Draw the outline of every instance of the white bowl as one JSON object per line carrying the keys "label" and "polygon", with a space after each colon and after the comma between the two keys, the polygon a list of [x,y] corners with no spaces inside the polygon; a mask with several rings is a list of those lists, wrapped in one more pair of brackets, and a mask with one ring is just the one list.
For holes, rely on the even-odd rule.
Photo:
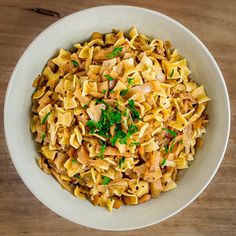
{"label": "white bowl", "polygon": [[[8,148],[13,162],[19,174],[26,185],[35,196],[49,208],[58,214],[76,223],[89,227],[106,230],[127,230],[140,228],[160,222],[175,214],[192,202],[207,186],[215,174],[223,158],[228,140],[230,125],[230,108],[227,90],[221,71],[211,54],[199,39],[186,28],[174,20],[160,13],[142,8],[127,6],[102,6],[81,11],[70,15],[53,24],[41,33],[30,45],[25,51],[16,66],[10,80],[5,98],[4,117],[4,127]],[[42,70],[48,58],[52,57],[61,48],[70,48],[75,43],[87,40],[93,31],[110,32],[113,28],[127,31],[132,26],[136,26],[141,33],[171,41],[173,46],[187,59],[195,81],[205,86],[206,91],[211,100],[207,111],[210,119],[205,136],[205,144],[203,149],[197,151],[196,159],[191,164],[190,168],[184,171],[184,175],[178,182],[178,187],[172,191],[161,194],[160,199],[154,199],[142,205],[123,207],[110,213],[103,208],[96,207],[87,201],[79,200],[63,189],[52,177],[45,174],[38,168],[35,159],[38,155],[35,146],[29,127],[30,121],[31,96],[33,92],[31,85],[33,80]]]}

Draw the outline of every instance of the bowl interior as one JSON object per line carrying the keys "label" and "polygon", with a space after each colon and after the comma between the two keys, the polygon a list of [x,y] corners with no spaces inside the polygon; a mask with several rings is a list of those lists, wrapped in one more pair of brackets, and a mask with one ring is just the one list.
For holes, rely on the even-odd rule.
{"label": "bowl interior", "polygon": [[[105,6],[81,11],[68,16],[57,22],[41,33],[26,50],[14,70],[6,95],[4,117],[5,132],[10,155],[19,174],[27,186],[39,200],[52,210],[64,217],[79,224],[99,229],[114,230],[124,230],[144,227],[161,221],[176,213],[196,198],[207,185],[216,171],[222,159],[227,142],[229,131],[229,120],[230,116],[228,95],[222,75],[216,63],[206,48],[192,33],[175,21],[159,13],[145,9],[126,6]],[[183,176],[178,182],[178,187],[172,191],[162,194],[159,199],[154,199],[144,204],[131,207],[124,207],[111,213],[101,208],[92,206],[88,201],[82,201],[76,198],[63,189],[52,177],[45,174],[38,168],[35,159],[38,155],[29,129],[30,119],[31,96],[33,92],[31,85],[34,79],[42,70],[47,60],[58,52],[60,48],[70,48],[74,43],[83,41],[89,38],[92,32],[97,31],[105,33],[114,28],[126,31],[132,26],[136,26],[139,31],[152,37],[157,37],[164,40],[170,40],[172,44],[187,60],[192,72],[192,76],[196,82],[205,86],[206,91],[211,100],[208,107],[210,121],[207,127],[207,132],[204,136],[205,144],[203,149],[197,151],[196,159],[191,164],[190,168],[185,171]]]}

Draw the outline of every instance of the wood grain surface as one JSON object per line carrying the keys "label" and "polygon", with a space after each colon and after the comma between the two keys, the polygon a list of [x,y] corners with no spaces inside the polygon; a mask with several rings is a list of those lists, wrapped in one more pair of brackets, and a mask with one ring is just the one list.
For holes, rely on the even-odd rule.
{"label": "wood grain surface", "polygon": [[[0,142],[0,236],[15,236],[28,235],[37,236],[80,235],[84,236],[95,235],[103,236],[114,235],[121,236],[135,235],[139,236],[146,235],[171,235],[184,236],[207,235],[236,235],[236,150],[235,146],[236,138],[236,54],[235,46],[236,42],[236,0],[207,0],[187,1],[173,0],[169,1],[163,0],[159,1],[137,0],[124,1],[120,0],[104,0],[100,1],[90,0],[61,0],[57,1],[43,0],[0,0],[0,99],[1,119],[3,116],[4,96],[9,79],[14,67],[22,53],[32,40],[49,25],[61,18],[73,12],[98,5],[115,4],[137,5],[159,11],[172,17],[183,24],[199,37],[212,53],[219,65],[223,73],[231,99],[232,121],[230,139],[225,157],[215,177],[207,188],[192,204],[175,216],[157,225],[138,230],[123,232],[108,232],[90,229],[70,222],[60,217],[48,209],[32,195],[23,183],[16,171],[10,158],[5,142],[3,126],[3,118],[1,123]],[[35,8],[42,8],[54,11],[54,13],[40,12]]]}

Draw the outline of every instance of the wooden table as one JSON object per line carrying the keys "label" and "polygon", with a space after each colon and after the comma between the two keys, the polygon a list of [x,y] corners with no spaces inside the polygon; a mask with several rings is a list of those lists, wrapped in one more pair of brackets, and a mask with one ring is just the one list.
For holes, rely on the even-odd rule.
{"label": "wooden table", "polygon": [[51,16],[43,15],[27,9],[38,8],[50,9],[58,13],[62,17],[79,10],[99,5],[112,4],[121,4],[136,5],[156,10],[172,17],[186,26],[201,39],[211,52],[220,66],[227,84],[231,99],[232,119],[231,134],[226,154],[222,164],[212,182],[207,188],[192,204],[175,216],[157,225],[142,229],[133,231],[114,233],[95,230],[74,224],[60,217],[48,209],[32,195],[23,183],[16,171],[11,160],[5,143],[3,126],[1,122],[0,143],[0,236],[31,235],[36,236],[81,235],[85,236],[92,235],[168,235],[182,236],[207,235],[236,235],[236,150],[235,146],[236,140],[236,52],[235,48],[236,38],[236,0],[225,1],[215,0],[181,1],[174,0],[168,1],[164,0],[158,1],[138,0],[134,1],[112,0],[95,1],[91,0],[65,0],[55,1],[43,0],[39,1],[35,0],[0,0],[0,6],[0,107],[3,112],[5,90],[14,67],[22,53],[31,41],[43,30],[49,25],[58,20],[57,15]]}

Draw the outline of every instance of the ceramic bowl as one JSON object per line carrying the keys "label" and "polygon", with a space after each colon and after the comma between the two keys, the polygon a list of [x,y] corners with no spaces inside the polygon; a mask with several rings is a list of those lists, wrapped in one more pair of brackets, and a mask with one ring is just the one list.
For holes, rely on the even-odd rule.
{"label": "ceramic bowl", "polygon": [[[113,231],[135,229],[151,225],[160,222],[177,213],[191,203],[207,186],[215,174],[223,158],[228,141],[230,122],[230,108],[227,90],[222,74],[215,60],[203,43],[191,32],[182,25],[166,15],[147,9],[129,6],[101,6],[77,12],[61,19],[44,30],[27,48],[18,62],[10,79],[5,99],[4,116],[4,125],[7,144],[12,160],[21,178],[33,194],[47,207],[61,216],[76,223],[93,228]],[[93,206],[90,202],[79,200],[63,189],[52,176],[48,176],[40,170],[35,160],[38,155],[30,129],[30,120],[31,98],[33,92],[32,83],[35,77],[40,74],[48,59],[56,54],[60,48],[70,49],[74,43],[86,41],[94,31],[109,32],[114,28],[126,31],[134,25],[139,31],[149,36],[171,41],[174,48],[178,49],[179,53],[185,57],[192,72],[192,78],[198,83],[204,85],[207,94],[211,99],[207,111],[210,121],[207,127],[207,131],[204,136],[205,144],[202,150],[198,150],[194,160],[191,164],[189,169],[186,169],[178,182],[178,187],[171,191],[161,194],[160,198],[152,200],[144,204],[133,206],[125,206],[110,213],[106,209]]]}

